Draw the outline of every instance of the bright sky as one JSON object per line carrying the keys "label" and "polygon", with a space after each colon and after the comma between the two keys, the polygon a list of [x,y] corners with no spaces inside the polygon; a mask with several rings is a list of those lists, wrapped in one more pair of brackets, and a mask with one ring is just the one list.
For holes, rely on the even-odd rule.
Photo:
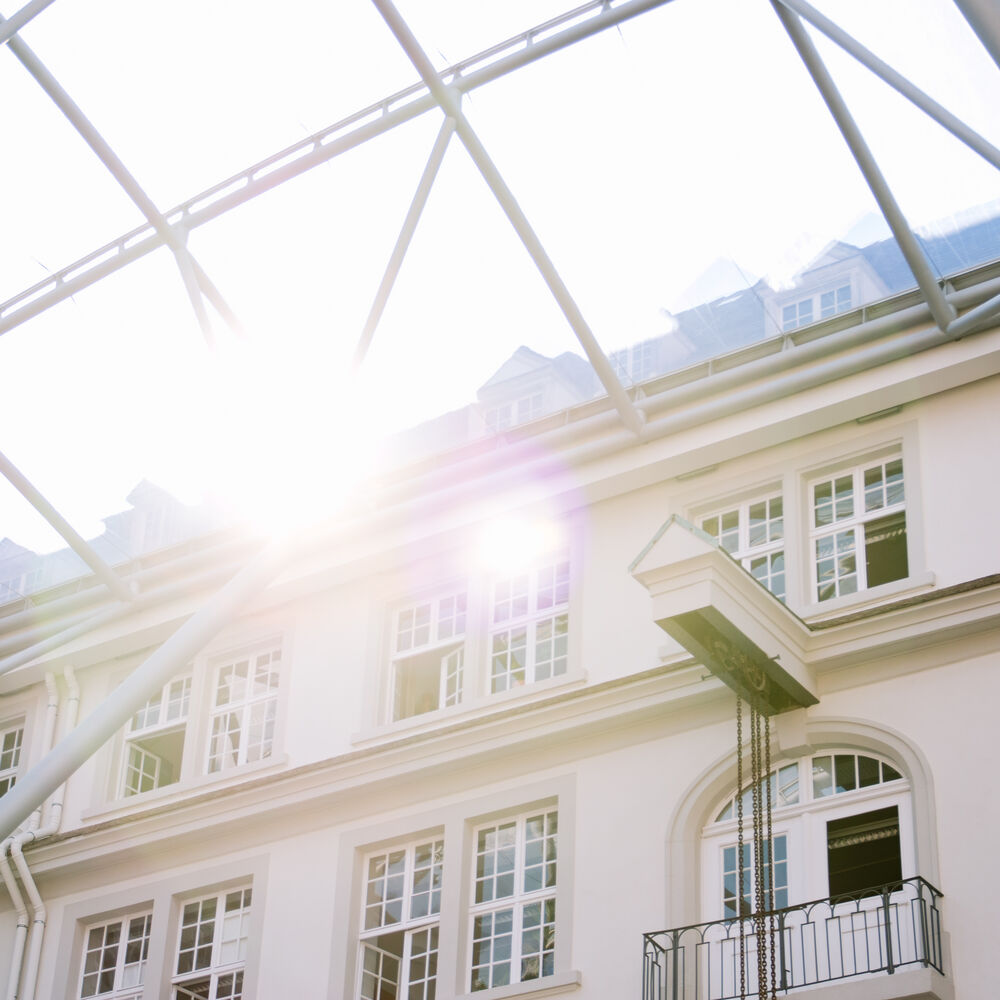
{"label": "bright sky", "polygon": [[[227,488],[286,508],[307,494],[316,498],[366,451],[368,438],[463,405],[521,343],[550,355],[580,348],[465,150],[453,139],[359,381],[346,377],[346,367],[441,121],[436,111],[335,159],[191,234],[189,247],[260,345],[255,357],[206,349],[170,253],[158,251],[0,337],[0,381],[5,415],[0,447],[87,537],[144,476],[188,500]],[[767,0],[677,0],[473,92],[464,108],[606,351],[664,331],[663,308],[679,308],[689,287],[719,258],[732,258],[749,274],[784,279],[877,207]],[[250,0],[180,0],[158,7],[126,0],[56,1],[22,35],[163,210],[415,80],[416,74],[368,0],[291,0],[277,6]],[[0,239],[0,301],[141,223],[140,214],[9,50],[0,61],[0,120],[6,141],[0,176],[6,196]],[[997,172],[821,37],[817,41],[912,225],[926,225],[1000,197]],[[1000,74],[950,0],[823,0],[815,5],[995,144],[1000,145]],[[572,0],[396,0],[434,64],[442,68],[570,8]],[[41,551],[63,544],[8,484],[0,481],[0,533]]]}

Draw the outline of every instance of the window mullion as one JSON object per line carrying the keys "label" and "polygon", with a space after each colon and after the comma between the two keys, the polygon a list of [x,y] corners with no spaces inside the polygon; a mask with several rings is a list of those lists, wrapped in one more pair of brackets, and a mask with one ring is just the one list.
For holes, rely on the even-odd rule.
{"label": "window mullion", "polygon": [[860,592],[868,589],[867,574],[867,557],[864,545],[864,524],[859,519],[853,528],[854,536],[855,562],[855,569],[857,577],[857,591]]}
{"label": "window mullion", "polygon": [[122,919],[120,927],[118,950],[113,987],[113,991],[117,991],[123,988],[125,959],[127,950],[127,936],[131,917],[127,916]]}

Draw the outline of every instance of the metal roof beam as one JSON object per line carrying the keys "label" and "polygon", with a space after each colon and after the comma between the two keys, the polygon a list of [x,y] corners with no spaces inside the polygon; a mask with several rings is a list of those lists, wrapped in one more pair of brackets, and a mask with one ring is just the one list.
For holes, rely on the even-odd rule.
{"label": "metal roof beam", "polygon": [[439,76],[407,24],[390,0],[373,0],[374,4],[438,103],[449,117],[453,118],[460,139],[526,248],[578,339],[591,364],[626,426],[637,435],[641,434],[645,416],[635,406],[621,384],[573,298],[511,191],[461,109],[461,92],[446,85]]}
{"label": "metal roof beam", "polygon": [[94,550],[59,513],[53,505],[46,499],[7,457],[0,453],[0,471],[62,537],[116,597],[127,602],[132,600],[133,595],[126,583],[106,564]]}
{"label": "metal roof beam", "polygon": [[957,315],[948,301],[934,274],[929,261],[911,229],[869,148],[808,33],[796,13],[784,6],[783,0],[770,0],[843,136],[883,214],[910,268],[939,328],[945,332]]}
{"label": "metal roof beam", "polygon": [[845,31],[804,0],[779,0],[783,5],[797,13],[860,62],[881,79],[994,166],[1000,169],[1000,150],[899,73],[871,52]]}
{"label": "metal roof beam", "polygon": [[55,0],[32,0],[9,18],[4,20],[0,17],[0,44],[4,44],[15,35],[31,20],[51,4]]}
{"label": "metal roof beam", "polygon": [[957,339],[988,323],[992,320],[1000,317],[1000,294],[984,302],[955,319],[948,327],[948,333]]}
{"label": "metal roof beam", "polygon": [[[171,226],[111,147],[79,107],[32,50],[20,38],[12,37],[7,44],[16,57],[45,91],[139,209],[173,253],[178,265],[182,279],[203,333],[210,344],[213,339],[211,325],[202,297],[202,290],[210,286],[212,300],[217,301],[222,297],[195,262],[186,245],[186,233],[180,233]],[[232,312],[226,307],[225,316],[233,316]],[[241,332],[237,325],[233,332]]]}
{"label": "metal roof beam", "polygon": [[[413,119],[438,106],[422,82],[395,93],[283,149],[199,193],[166,213],[168,225],[181,223],[188,232],[348,150]],[[672,0],[630,0],[616,5],[605,0],[592,1],[452,65],[441,75],[464,94],[568,46],[667,3]],[[152,224],[135,228],[0,304],[0,335],[162,246],[166,241]],[[204,293],[225,316],[225,311],[216,300],[195,262]]]}
{"label": "metal roof beam", "polygon": [[0,839],[8,835],[55,791],[81,764],[118,731],[157,689],[161,688],[233,618],[235,614],[280,572],[289,559],[289,547],[283,542],[272,543],[231,579],[197,612],[139,666],[78,725],[0,799]]}
{"label": "metal roof beam", "polygon": [[1000,17],[998,17],[996,0],[955,0],[956,5],[983,45],[1000,68]]}
{"label": "metal roof beam", "polygon": [[414,233],[456,125],[454,118],[446,117],[440,129],[410,206],[376,294],[356,349],[353,363],[356,369],[363,362]]}

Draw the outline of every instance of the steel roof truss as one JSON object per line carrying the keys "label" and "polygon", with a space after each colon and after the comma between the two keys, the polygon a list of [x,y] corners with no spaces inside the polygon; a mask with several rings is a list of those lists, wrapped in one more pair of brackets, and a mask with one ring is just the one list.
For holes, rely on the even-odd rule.
{"label": "steel roof truss", "polygon": [[884,216],[910,268],[939,328],[945,332],[956,316],[953,306],[948,302],[928,259],[910,227],[891,190],[819,53],[797,14],[784,5],[784,0],[770,0],[843,136]]}
{"label": "steel roof truss", "polygon": [[439,76],[407,24],[390,0],[373,0],[374,4],[438,103],[447,115],[455,120],[455,127],[460,139],[526,248],[574,332],[589,360],[625,425],[637,435],[641,434],[645,416],[634,405],[615,374],[609,362],[569,291],[523,212],[461,108],[461,92],[445,83]]}
{"label": "steel roof truss", "polygon": [[127,585],[101,558],[94,550],[73,528],[58,511],[5,455],[0,452],[0,472],[28,501],[63,538],[67,543],[94,572],[116,597],[125,601],[131,601],[133,596]]}
{"label": "steel roof truss", "polygon": [[830,20],[804,0],[779,0],[784,6],[794,11],[855,58],[886,83],[919,108],[940,125],[994,166],[1000,169],[1000,150],[899,73],[859,43],[856,39]]}
{"label": "steel roof truss", "polygon": [[356,369],[363,362],[414,233],[456,125],[454,118],[446,117],[440,128],[433,147],[376,294],[357,346],[353,362]]}
{"label": "steel roof truss", "polygon": [[[111,147],[65,90],[25,42],[13,36],[7,44],[15,56],[45,91],[139,209],[173,253],[176,260],[187,292],[204,335],[210,343],[213,338],[210,322],[201,293],[210,286],[212,300],[217,303],[222,297],[195,262],[186,245],[186,233],[180,233],[171,226]],[[234,318],[231,310],[223,304],[222,314],[228,319]],[[233,332],[241,332],[237,325]]]}

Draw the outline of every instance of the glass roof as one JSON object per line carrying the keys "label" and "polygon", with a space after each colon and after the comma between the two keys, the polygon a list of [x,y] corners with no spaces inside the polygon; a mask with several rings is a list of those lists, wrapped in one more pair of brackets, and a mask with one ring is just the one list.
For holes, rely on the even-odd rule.
{"label": "glass roof", "polygon": [[[355,347],[442,122],[434,107],[195,227],[186,246],[244,326],[252,347],[243,346],[211,307],[214,344],[205,343],[173,254],[162,246],[0,335],[6,419],[0,448],[87,539],[111,531],[101,519],[129,508],[132,490],[144,480],[191,505],[212,497],[234,503],[275,487],[286,511],[314,489],[306,468],[362,463],[353,447],[375,452],[382,437],[461,408],[478,407],[478,434],[497,428],[498,374],[522,346],[549,360],[584,351],[458,136],[452,136],[359,377],[350,375]],[[665,338],[661,371],[908,288],[915,284],[838,129],[769,3],[743,0],[674,0],[545,56],[467,93],[462,108],[603,348],[630,382],[628,345]],[[178,2],[155,9],[118,0],[79,5],[57,0],[19,33],[163,213],[254,164],[417,82],[417,74],[371,2]],[[0,66],[5,147],[0,176],[7,197],[0,246],[0,303],[144,223],[140,212],[7,45]],[[939,276],[1000,255],[995,230],[973,227],[1000,215],[998,172],[813,28],[812,36]],[[818,8],[991,142],[1000,146],[999,72],[951,0],[816,0]],[[398,0],[398,7],[438,71],[568,11],[554,0]],[[0,534],[37,553],[65,544],[6,482],[0,479]],[[561,368],[584,399],[603,390],[585,369]],[[533,417],[531,379],[521,375],[523,411]],[[864,277],[841,278],[847,256]],[[826,283],[800,295],[807,274]],[[595,16],[591,3],[574,20]]]}

